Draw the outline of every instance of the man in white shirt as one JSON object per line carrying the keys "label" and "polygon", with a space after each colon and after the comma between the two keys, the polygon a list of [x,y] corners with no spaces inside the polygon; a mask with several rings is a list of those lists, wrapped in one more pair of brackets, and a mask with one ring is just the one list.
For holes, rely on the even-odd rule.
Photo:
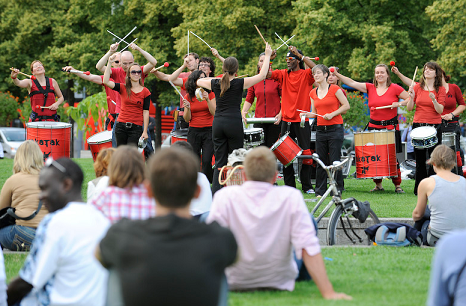
{"label": "man in white shirt", "polygon": [[232,186],[222,189],[215,194],[210,213],[207,219],[207,223],[215,221],[231,230],[236,238],[240,255],[237,263],[226,270],[229,287],[233,290],[274,289],[293,291],[299,268],[293,256],[293,248],[298,260],[302,259],[309,273],[325,299],[352,299],[347,294],[335,292],[327,276],[314,226],[300,191],[288,186],[274,186],[276,175],[276,158],[268,148],[261,146],[250,151],[246,156],[244,163],[246,177],[247,181],[241,186]]}
{"label": "man in white shirt", "polygon": [[105,234],[110,224],[108,220],[92,206],[84,204],[81,197],[81,188],[83,180],[83,173],[79,166],[68,158],[63,158],[56,161],[47,162],[40,174],[39,181],[39,186],[41,190],[39,197],[50,212],[40,223],[35,236],[31,250],[17,278],[11,282],[8,288],[8,303],[12,305],[18,303],[22,305],[42,305],[104,306],[105,300],[107,277],[107,272],[94,257],[94,251],[98,243]]}

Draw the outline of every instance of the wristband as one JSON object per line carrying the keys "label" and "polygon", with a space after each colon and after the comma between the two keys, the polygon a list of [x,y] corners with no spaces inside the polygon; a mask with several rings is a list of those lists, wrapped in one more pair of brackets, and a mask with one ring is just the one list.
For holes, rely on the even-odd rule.
{"label": "wristband", "polygon": [[14,79],[13,80],[17,78],[18,77],[14,77],[10,76],[12,78],[10,79]]}
{"label": "wristband", "polygon": [[452,118],[452,119],[456,116],[452,113],[454,112],[451,112]]}
{"label": "wristband", "polygon": [[305,57],[306,56],[302,55],[301,61],[303,61]]}

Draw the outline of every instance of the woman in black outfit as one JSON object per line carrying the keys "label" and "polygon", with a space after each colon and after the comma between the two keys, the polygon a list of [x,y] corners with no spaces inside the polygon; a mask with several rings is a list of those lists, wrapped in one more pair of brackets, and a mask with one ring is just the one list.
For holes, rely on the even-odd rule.
{"label": "woman in black outfit", "polygon": [[213,193],[220,189],[220,185],[218,179],[219,173],[219,169],[227,164],[228,155],[234,150],[243,147],[244,136],[241,112],[242,94],[244,90],[265,79],[268,71],[270,57],[272,50],[270,46],[266,43],[264,64],[260,74],[242,79],[236,79],[238,68],[238,63],[237,59],[233,57],[229,57],[224,61],[222,69],[224,74],[221,79],[204,78],[197,81],[197,85],[213,91],[216,98],[216,109],[212,128],[215,157],[215,167],[212,188]]}

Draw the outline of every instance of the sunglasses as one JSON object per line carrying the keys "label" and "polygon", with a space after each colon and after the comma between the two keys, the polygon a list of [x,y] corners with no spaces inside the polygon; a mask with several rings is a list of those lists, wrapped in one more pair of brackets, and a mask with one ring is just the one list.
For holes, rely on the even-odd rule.
{"label": "sunglasses", "polygon": [[205,67],[210,67],[210,64],[206,63],[201,63],[200,62],[199,67],[207,66]]}
{"label": "sunglasses", "polygon": [[298,60],[294,57],[286,57],[286,60]]}
{"label": "sunglasses", "polygon": [[117,60],[115,61],[114,62],[114,63],[119,64],[121,62]]}
{"label": "sunglasses", "polygon": [[142,72],[142,70],[131,70],[131,74],[141,74]]}
{"label": "sunglasses", "polygon": [[61,172],[65,174],[66,174],[66,169],[62,165],[55,161],[54,160],[52,157],[49,157],[45,162],[45,166],[48,167],[52,166],[54,167]]}

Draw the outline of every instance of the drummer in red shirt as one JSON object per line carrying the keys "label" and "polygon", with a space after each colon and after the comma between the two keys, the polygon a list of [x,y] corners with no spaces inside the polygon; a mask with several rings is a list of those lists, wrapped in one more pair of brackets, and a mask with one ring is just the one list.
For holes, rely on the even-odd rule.
{"label": "drummer in red shirt", "polygon": [[[316,152],[325,165],[330,165],[335,161],[340,161],[341,155],[341,149],[344,138],[343,120],[341,114],[349,110],[350,106],[346,97],[341,88],[337,85],[331,85],[327,82],[330,72],[326,66],[320,64],[312,68],[314,79],[318,86],[310,92],[310,97],[312,109],[312,113],[300,114],[309,118],[317,118],[316,148]],[[315,193],[317,197],[321,197],[327,190],[327,172],[318,165],[316,173],[316,186]],[[341,169],[336,175],[337,187],[340,192],[344,190],[344,183]]]}
{"label": "drummer in red shirt", "polygon": [[[303,155],[311,155],[310,146],[310,128],[308,120],[305,123],[304,128],[299,127],[301,119],[299,110],[310,110],[310,105],[309,92],[311,91],[314,80],[311,69],[304,69],[304,61],[308,67],[314,67],[316,64],[309,58],[304,56],[302,52],[293,46],[289,46],[289,51],[286,56],[286,60],[288,69],[276,70],[268,73],[267,77],[280,83],[282,90],[282,101],[281,106],[282,118],[281,133],[282,137],[287,131],[292,139],[297,138],[298,144],[303,150]],[[310,180],[310,175],[312,160],[304,160],[300,175],[303,191],[309,194],[314,194]],[[293,165],[283,168],[284,181],[286,186],[296,187]]]}
{"label": "drummer in red shirt", "polygon": [[[414,88],[410,88],[409,92],[411,99],[406,106],[409,112],[416,106],[413,122],[413,129],[423,126],[434,126],[437,130],[437,135],[438,143],[442,142],[442,135],[440,127],[442,120],[441,115],[443,112],[445,104],[446,92],[445,87],[442,86],[443,72],[442,68],[436,62],[428,62],[424,65],[423,74],[420,83],[415,85]],[[427,153],[430,156],[436,145],[426,149],[414,148],[416,167],[414,194],[417,195],[417,189],[421,180],[431,175],[435,174],[432,166],[429,166],[429,171],[426,170]]]}
{"label": "drummer in red shirt", "polygon": [[[395,135],[395,140],[397,151],[401,153],[401,135],[399,131],[398,120],[398,107],[402,105],[406,105],[409,94],[400,86],[391,82],[388,65],[380,64],[375,67],[373,84],[357,82],[335,71],[336,76],[345,84],[357,90],[368,94],[368,106],[370,109],[370,120],[368,126],[368,130],[396,130]],[[392,178],[396,193],[405,193],[401,187],[401,175],[399,165],[397,162],[397,177]],[[382,179],[374,179],[376,186],[370,191],[383,191],[382,183]],[[393,108],[377,109],[374,108],[391,105]],[[404,100],[399,102],[400,98]]]}
{"label": "drummer in red shirt", "polygon": [[[246,115],[249,111],[250,107],[254,103],[254,99],[257,98],[254,116],[256,118],[261,118],[274,117],[276,121],[273,123],[258,123],[254,124],[254,128],[262,128],[264,133],[264,141],[266,146],[270,148],[278,139],[280,134],[281,110],[281,105],[280,101],[281,97],[281,87],[279,83],[270,79],[266,79],[262,82],[260,82],[249,88],[247,94],[242,111],[242,116],[245,123],[246,121]],[[258,75],[262,67],[265,56],[265,53],[261,53],[259,57],[257,73]]]}
{"label": "drummer in red shirt", "polygon": [[31,73],[35,77],[30,79],[18,80],[17,77],[19,70],[14,68],[11,73],[11,77],[15,85],[21,88],[27,88],[30,96],[32,111],[30,117],[29,122],[40,121],[60,121],[60,118],[57,114],[57,110],[59,106],[64,100],[62,93],[56,80],[45,76],[45,70],[43,65],[40,61],[36,60],[30,64]]}
{"label": "drummer in red shirt", "polygon": [[[187,79],[186,84],[186,88],[187,94],[184,98],[184,112],[183,117],[189,124],[187,140],[191,145],[194,151],[202,162],[202,171],[207,177],[212,184],[213,172],[212,165],[211,163],[214,152],[214,148],[212,138],[212,124],[216,108],[216,103],[215,94],[211,91],[204,89],[198,88],[196,84],[197,80],[201,78],[205,78],[206,74],[201,70],[194,70]],[[202,99],[199,101],[196,95],[196,90],[200,90],[202,93]]]}

